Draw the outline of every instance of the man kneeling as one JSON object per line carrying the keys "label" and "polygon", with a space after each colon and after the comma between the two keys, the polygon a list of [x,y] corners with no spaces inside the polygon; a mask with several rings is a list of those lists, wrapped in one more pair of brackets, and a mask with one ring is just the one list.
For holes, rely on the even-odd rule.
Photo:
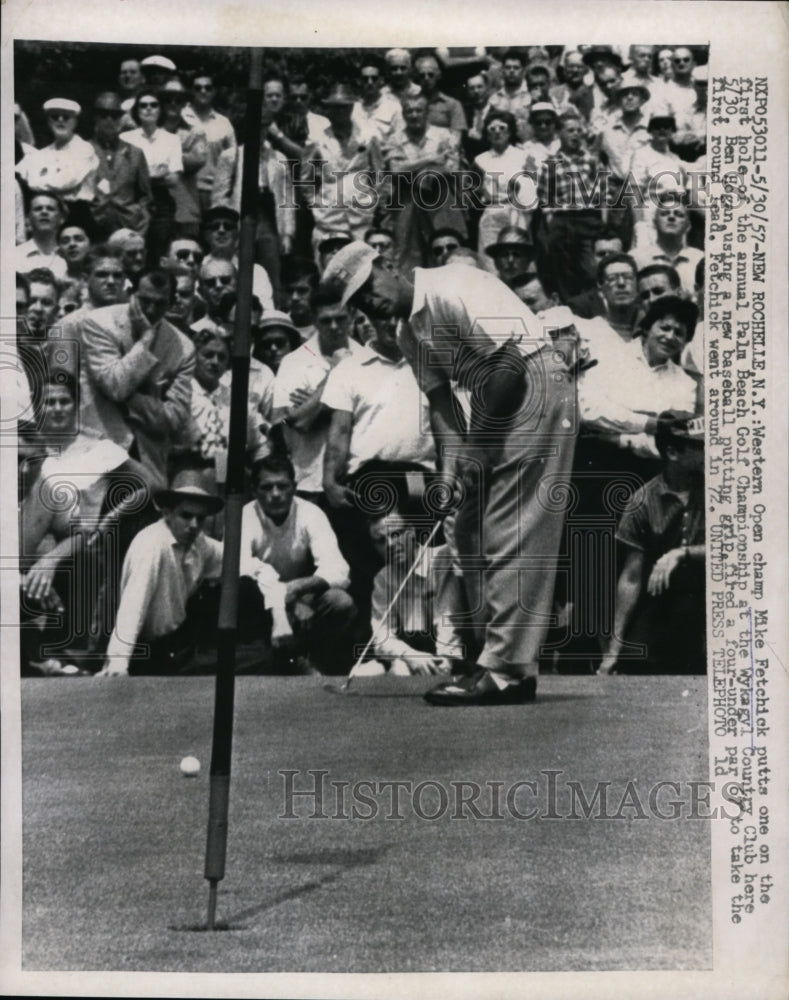
{"label": "man kneeling", "polygon": [[373,543],[387,563],[375,576],[372,599],[373,648],[378,660],[359,664],[354,674],[372,674],[387,668],[391,674],[450,674],[463,668],[464,649],[455,624],[462,610],[462,591],[459,577],[453,573],[452,555],[448,544],[418,549],[416,529],[398,510],[374,520],[369,528]]}
{"label": "man kneeling", "polygon": [[[244,604],[244,617],[251,618],[249,604],[262,594],[266,610],[271,612],[271,640],[273,646],[293,656],[306,654],[321,673],[347,673],[351,665],[356,607],[346,591],[349,581],[349,569],[339,550],[336,538],[325,514],[315,505],[295,495],[295,471],[288,458],[272,455],[256,463],[253,472],[253,486],[256,499],[245,506],[242,514],[241,571],[242,579],[241,600]],[[257,591],[246,584],[244,577],[257,583]]]}
{"label": "man kneeling", "polygon": [[115,624],[106,652],[104,667],[97,676],[121,676],[129,674],[181,674],[189,666],[195,646],[196,612],[190,613],[190,602],[204,580],[219,577],[222,563],[222,544],[204,534],[202,529],[206,518],[222,509],[223,501],[201,488],[199,473],[186,469],[173,478],[171,488],[157,493],[154,498],[163,518],[142,530],[134,537],[123,562],[120,597]]}

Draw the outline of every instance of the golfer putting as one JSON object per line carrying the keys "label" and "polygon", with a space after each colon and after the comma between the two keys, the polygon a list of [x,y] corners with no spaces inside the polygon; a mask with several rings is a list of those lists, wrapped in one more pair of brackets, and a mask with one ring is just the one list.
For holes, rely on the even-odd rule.
{"label": "golfer putting", "polygon": [[[575,375],[578,358],[577,336],[569,309],[555,309],[540,320],[498,278],[484,271],[453,264],[430,270],[415,268],[413,283],[369,246],[357,241],[342,248],[328,264],[323,279],[341,286],[343,303],[355,304],[372,319],[402,318],[400,344],[430,405],[430,420],[446,493],[460,501],[455,523],[455,540],[472,627],[467,646],[475,669],[460,679],[452,676],[424,695],[429,704],[447,706],[517,704],[535,699],[540,649],[550,624],[557,557],[565,518],[564,506],[556,500],[570,480],[577,430]],[[465,423],[452,384],[470,394],[472,416]]]}

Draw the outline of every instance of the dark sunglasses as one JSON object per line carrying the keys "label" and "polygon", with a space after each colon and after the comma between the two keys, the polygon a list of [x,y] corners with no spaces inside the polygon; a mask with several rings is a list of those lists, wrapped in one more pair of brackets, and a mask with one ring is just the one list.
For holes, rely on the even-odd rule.
{"label": "dark sunglasses", "polygon": [[235,231],[235,226],[231,222],[219,220],[205,227],[210,231],[218,231],[222,230],[229,231]]}
{"label": "dark sunglasses", "polygon": [[110,118],[118,120],[123,116],[123,111],[118,109],[100,109],[96,108],[94,112],[96,118]]}
{"label": "dark sunglasses", "polygon": [[203,258],[202,252],[185,249],[182,249],[175,252],[176,259],[181,260],[186,260],[193,259],[199,263]]}
{"label": "dark sunglasses", "polygon": [[202,279],[201,283],[208,288],[224,286],[224,287],[228,287],[232,284],[234,279],[230,276],[222,276],[218,277]]}

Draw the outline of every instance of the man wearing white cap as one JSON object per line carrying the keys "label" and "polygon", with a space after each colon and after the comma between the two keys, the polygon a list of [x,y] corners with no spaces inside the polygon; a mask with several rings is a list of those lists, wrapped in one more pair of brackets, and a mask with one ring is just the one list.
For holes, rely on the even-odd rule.
{"label": "man wearing white cap", "polygon": [[133,673],[177,673],[185,665],[194,647],[188,602],[203,581],[220,576],[222,561],[222,544],[204,534],[202,529],[207,517],[220,511],[224,501],[202,489],[199,473],[187,470],[174,476],[170,489],[159,491],[154,498],[163,518],[137,533],[123,561],[120,599],[114,629],[106,650],[104,667],[97,676],[124,676]]}
{"label": "man wearing white cap", "polygon": [[172,78],[176,71],[176,66],[174,62],[167,57],[156,54],[144,58],[140,63],[145,79],[146,86],[156,89],[162,88],[167,81]]}
{"label": "man wearing white cap", "polygon": [[75,101],[63,98],[51,98],[42,105],[53,136],[51,144],[24,157],[16,167],[16,172],[30,189],[49,192],[57,195],[66,202],[92,202],[94,195],[94,182],[99,163],[97,155],[91,144],[75,134],[78,117],[82,107]]}
{"label": "man wearing white cap", "polygon": [[[357,305],[373,319],[396,316],[408,321],[402,328],[401,347],[429,401],[432,430],[446,485],[454,492],[461,481],[463,497],[456,519],[455,534],[469,607],[475,610],[476,672],[469,678],[443,684],[426,695],[428,702],[440,705],[518,704],[534,698],[540,651],[550,620],[557,558],[565,517],[564,506],[551,498],[570,479],[577,430],[574,374],[577,336],[569,309],[553,310],[539,320],[508,288],[488,272],[450,264],[440,269],[415,269],[413,285],[365,244],[354,242],[340,251],[327,266],[324,282],[336,281],[343,289],[343,299]],[[462,428],[452,385],[468,390],[473,403],[469,430]],[[547,334],[550,329],[560,335],[552,342]]]}

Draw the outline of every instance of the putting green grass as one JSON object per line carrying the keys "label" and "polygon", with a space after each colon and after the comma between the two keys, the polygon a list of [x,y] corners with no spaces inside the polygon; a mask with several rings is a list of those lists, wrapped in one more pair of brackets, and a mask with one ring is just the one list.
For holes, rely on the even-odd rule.
{"label": "putting green grass", "polygon": [[[27,970],[114,970],[220,972],[358,972],[700,969],[711,968],[710,821],[634,818],[637,808],[622,808],[618,819],[576,818],[518,820],[506,808],[506,792],[516,781],[536,781],[537,794],[522,786],[512,803],[520,811],[550,809],[546,770],[558,771],[554,804],[560,815],[570,814],[569,781],[579,782],[589,800],[597,782],[609,782],[607,813],[616,814],[630,780],[646,810],[649,788],[659,781],[707,780],[706,677],[541,677],[536,704],[509,708],[430,708],[419,696],[428,684],[420,679],[355,680],[352,697],[327,694],[319,678],[242,677],[238,679],[226,879],[220,883],[218,915],[231,929],[211,934],[186,927],[205,925],[208,891],[203,879],[214,683],[209,677],[116,679],[23,680],[23,799],[24,803],[23,968]],[[420,799],[401,792],[401,819],[389,818],[391,789],[372,796],[379,812],[374,818],[311,818],[314,800],[293,799],[294,819],[279,818],[286,808],[284,770],[297,771],[294,787],[310,788],[314,769],[329,771],[324,781],[434,781],[448,790],[444,811],[437,786],[425,786]],[[467,806],[454,818],[459,780],[485,786],[476,806],[485,817],[494,812],[490,782],[501,782],[501,819],[474,818]],[[191,753],[203,764],[198,778],[184,778],[178,763]],[[336,794],[327,783],[323,812],[337,814]]]}

